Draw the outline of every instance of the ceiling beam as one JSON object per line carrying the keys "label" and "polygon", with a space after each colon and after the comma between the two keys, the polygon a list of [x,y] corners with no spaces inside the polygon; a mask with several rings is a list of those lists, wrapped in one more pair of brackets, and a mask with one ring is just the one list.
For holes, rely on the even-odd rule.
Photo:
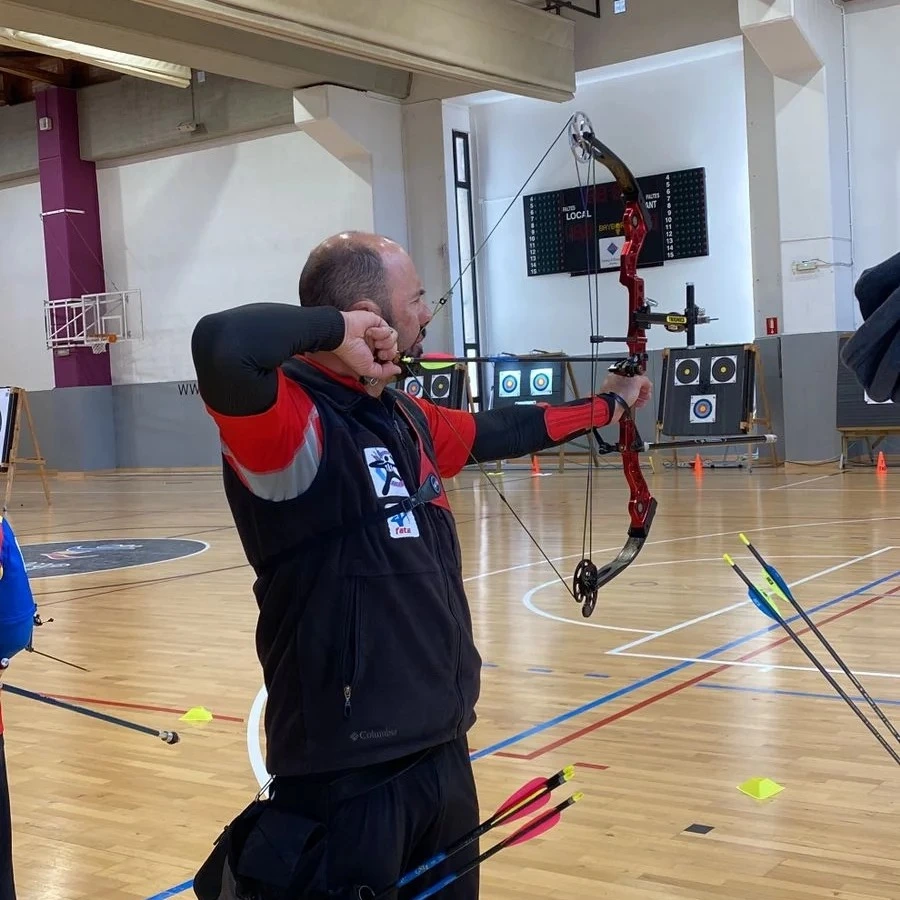
{"label": "ceiling beam", "polygon": [[49,71],[33,65],[21,64],[13,65],[6,59],[0,59],[0,72],[19,77],[31,81],[58,87],[68,87],[71,81],[67,75]]}

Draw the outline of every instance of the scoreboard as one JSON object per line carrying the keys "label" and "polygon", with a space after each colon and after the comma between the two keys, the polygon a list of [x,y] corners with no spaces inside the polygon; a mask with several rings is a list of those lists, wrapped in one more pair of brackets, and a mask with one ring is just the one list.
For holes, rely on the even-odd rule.
{"label": "scoreboard", "polygon": [[[625,241],[622,224],[624,205],[619,188],[615,182],[526,195],[523,200],[528,276],[568,273],[573,275],[619,270],[621,249]],[[666,261],[709,255],[705,168],[695,168],[638,178],[651,222],[638,262],[639,267],[662,266]]]}

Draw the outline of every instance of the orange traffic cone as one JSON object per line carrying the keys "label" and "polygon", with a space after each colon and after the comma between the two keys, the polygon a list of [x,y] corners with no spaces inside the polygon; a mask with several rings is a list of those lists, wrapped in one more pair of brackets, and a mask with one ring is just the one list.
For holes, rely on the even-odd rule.
{"label": "orange traffic cone", "polygon": [[693,470],[695,474],[703,474],[703,464],[699,453],[695,455],[695,459],[693,465]]}
{"label": "orange traffic cone", "polygon": [[883,451],[879,451],[877,459],[877,463],[876,470],[879,473],[887,473],[887,467]]}
{"label": "orange traffic cone", "polygon": [[539,459],[537,455],[533,455],[531,458],[531,469],[532,475],[540,475],[541,473]]}

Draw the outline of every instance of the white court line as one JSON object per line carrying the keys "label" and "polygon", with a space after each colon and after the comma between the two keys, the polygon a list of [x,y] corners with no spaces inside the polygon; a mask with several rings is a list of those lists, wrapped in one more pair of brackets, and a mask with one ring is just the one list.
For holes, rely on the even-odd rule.
{"label": "white court line", "polygon": [[[773,531],[836,525],[843,525],[900,520],[900,516],[888,516],[886,517],[873,517],[858,519],[841,519],[749,528],[739,530],[700,534],[646,542],[644,547],[657,546],[692,540],[697,540],[745,534],[756,534]],[[477,574],[464,578],[464,583],[547,564],[545,559],[541,558],[530,562]],[[583,556],[582,551],[551,558],[554,563]],[[604,552],[621,551],[622,543],[612,547],[591,550],[593,556]],[[672,560],[665,564],[672,564]],[[634,568],[635,564],[629,567]]]}
{"label": "white court line", "polygon": [[[622,652],[649,641],[672,633],[717,616],[734,610],[752,602],[749,598],[743,601],[713,611],[671,627],[605,652],[616,655],[628,655]],[[820,571],[787,585],[792,588],[799,586],[857,563],[894,549],[894,547],[886,547]],[[779,557],[769,557],[774,560]]]}
{"label": "white court line", "polygon": [[540,609],[534,605],[532,598],[534,594],[543,589],[559,583],[556,578],[530,589],[522,598],[522,603],[532,612],[544,618],[569,624],[574,624],[604,630],[639,633],[649,636],[645,640],[653,637],[657,633],[651,630],[610,626],[584,620],[575,620],[556,615]]}
{"label": "white court line", "polygon": [[[775,669],[810,672],[818,672],[819,670],[812,666],[796,666],[767,663],[756,663],[734,660],[693,658],[689,657],[626,652],[617,654],[621,656],[655,660],[688,662],[716,666],[720,665],[756,668],[764,672]],[[878,677],[900,679],[900,673],[875,672],[851,669],[856,676]],[[845,674],[839,669],[826,669],[829,673],[837,675]]]}
{"label": "white court line", "polygon": [[792,488],[797,486],[811,483],[828,478],[834,477],[834,474],[829,474],[794,482],[789,484],[781,485],[766,489],[770,491],[782,490]]}
{"label": "white court line", "polygon": [[[550,586],[558,584],[558,579],[553,579],[531,589],[521,598],[524,606],[537,615],[555,621],[606,630],[639,633],[650,636],[633,643],[637,644],[650,639],[660,633],[653,630],[619,627],[590,622],[584,619],[575,620],[553,614],[539,608],[534,604],[533,595]],[[721,557],[707,557],[701,558],[658,561],[632,564],[631,569],[690,564],[719,561]],[[821,558],[835,558],[829,555]],[[792,557],[774,557],[778,558],[794,558]],[[799,558],[808,558],[801,555]],[[623,645],[629,647],[633,644]]]}
{"label": "white court line", "polygon": [[263,708],[267,699],[267,690],[263,685],[256,695],[248,715],[246,735],[249,760],[254,774],[261,789],[266,785],[270,777],[262,754],[260,734],[260,725]]}

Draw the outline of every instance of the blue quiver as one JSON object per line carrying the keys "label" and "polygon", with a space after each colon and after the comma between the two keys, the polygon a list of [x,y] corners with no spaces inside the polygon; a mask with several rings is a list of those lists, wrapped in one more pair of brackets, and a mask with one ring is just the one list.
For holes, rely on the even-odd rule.
{"label": "blue quiver", "polygon": [[0,516],[0,659],[9,659],[30,645],[34,626],[34,617],[37,609],[22,554],[11,526],[5,517]]}

